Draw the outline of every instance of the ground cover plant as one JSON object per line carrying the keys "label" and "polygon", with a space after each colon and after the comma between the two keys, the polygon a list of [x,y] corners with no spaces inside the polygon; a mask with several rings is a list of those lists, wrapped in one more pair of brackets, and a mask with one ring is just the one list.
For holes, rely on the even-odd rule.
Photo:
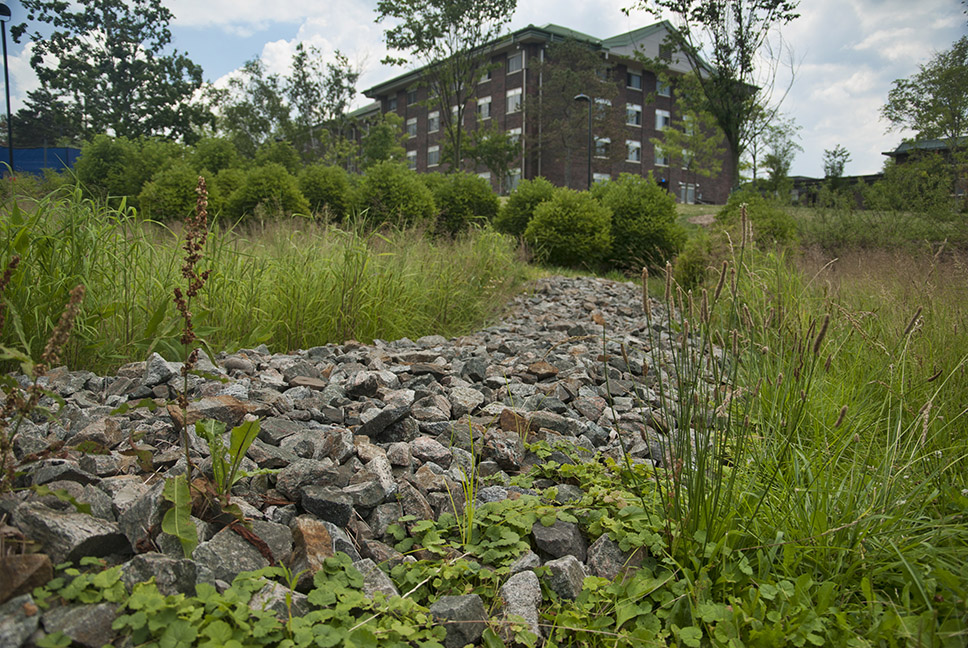
{"label": "ground cover plant", "polygon": [[[162,597],[149,583],[126,596],[112,571],[66,569],[37,599],[124,603],[116,625],[142,643],[210,645],[235,639],[244,645],[438,645],[442,632],[428,624],[427,608],[442,596],[474,591],[495,611],[498,591],[514,560],[529,548],[532,528],[564,520],[576,522],[590,540],[606,534],[624,550],[645,552],[641,566],[626,579],[585,578],[583,591],[572,601],[544,587],[540,607],[544,646],[638,646],[963,646],[968,622],[968,442],[964,434],[968,385],[968,272],[963,251],[936,246],[917,251],[846,250],[834,260],[813,248],[811,256],[770,249],[741,211],[717,265],[689,292],[675,281],[673,268],[643,277],[642,319],[650,355],[639,397],[652,404],[646,421],[614,423],[615,430],[656,436],[662,457],[650,464],[629,459],[585,462],[570,448],[572,463],[551,460],[556,449],[536,442],[529,447],[546,461],[513,483],[535,489],[537,495],[473,506],[470,515],[399,521],[396,547],[419,558],[413,565],[383,566],[405,597],[368,599],[360,593],[360,575],[339,556],[318,572],[308,614],[281,618],[248,610],[243,605],[263,582],[244,574],[223,594],[201,587],[194,597]],[[236,287],[263,246],[281,269],[264,283],[243,284],[240,312],[221,300],[195,307],[198,332],[224,344],[205,311],[251,323],[251,302],[277,317],[287,349],[305,345],[300,332],[321,312],[343,317],[335,335],[349,337],[373,317],[364,300],[375,294],[378,305],[401,296],[371,276],[393,275],[395,257],[412,256],[424,264],[408,271],[433,276],[447,273],[438,246],[424,237],[406,238],[407,255],[394,253],[393,232],[367,235],[355,230],[291,229],[278,225],[238,239],[215,233],[204,249],[207,281],[202,297]],[[5,303],[27,311],[6,292],[50,285],[51,312],[60,312],[74,278],[94,279],[109,272],[72,248],[123,236],[141,247],[127,253],[165,260],[154,234],[90,203],[118,221],[111,229],[87,231],[89,214],[59,216],[51,233],[22,213],[6,244],[19,252],[52,249],[23,280],[23,259],[5,287]],[[260,291],[279,293],[288,275],[304,273],[313,258],[301,248],[326,235],[341,243],[340,301],[317,303],[302,311],[308,293],[284,294],[272,308],[257,301]],[[463,271],[471,290],[481,292],[505,273],[509,242],[486,230],[468,238]],[[489,645],[538,642],[522,625],[493,623],[483,639]],[[621,364],[627,348],[610,336],[608,319],[598,319],[602,365]],[[536,484],[551,474],[581,488],[582,498],[565,503]],[[466,307],[449,285],[432,299],[439,324]],[[74,335],[84,334],[84,312],[95,291],[91,284]],[[380,338],[393,336],[392,322],[378,320]],[[293,575],[270,569],[263,574],[284,583]],[[11,346],[29,337],[16,331]],[[228,328],[225,341],[244,332]],[[177,275],[178,250],[169,262]]]}

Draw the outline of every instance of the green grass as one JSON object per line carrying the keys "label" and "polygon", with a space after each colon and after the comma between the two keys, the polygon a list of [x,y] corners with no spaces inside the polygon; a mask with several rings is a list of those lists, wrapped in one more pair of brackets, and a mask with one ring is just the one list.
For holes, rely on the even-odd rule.
{"label": "green grass", "polygon": [[[526,265],[518,258],[516,242],[489,229],[476,230],[454,241],[433,240],[416,230],[383,230],[371,233],[295,219],[271,223],[262,229],[240,230],[216,224],[210,235],[200,268],[212,270],[207,285],[193,304],[195,330],[213,350],[229,350],[266,344],[276,353],[352,339],[364,342],[436,334],[451,336],[477,329],[494,316],[527,275]],[[169,359],[181,358],[180,323],[172,302],[172,289],[179,283],[183,241],[178,231],[139,221],[132,211],[110,209],[69,192],[50,195],[24,208],[11,202],[0,216],[0,261],[5,265],[14,253],[23,259],[6,292],[7,324],[0,334],[3,345],[27,349],[37,358],[61,312],[69,290],[78,283],[86,284],[88,294],[69,346],[62,357],[67,365],[103,373],[157,351]]]}

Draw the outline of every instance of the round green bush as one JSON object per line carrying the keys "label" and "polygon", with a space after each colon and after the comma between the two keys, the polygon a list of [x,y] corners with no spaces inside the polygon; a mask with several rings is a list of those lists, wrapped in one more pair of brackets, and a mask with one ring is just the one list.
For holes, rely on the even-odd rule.
{"label": "round green bush", "polygon": [[145,184],[139,196],[139,201],[142,214],[156,220],[181,220],[194,213],[198,196],[196,189],[199,176],[205,177],[208,193],[208,213],[217,214],[222,208],[221,194],[213,180],[214,176],[207,171],[197,172],[188,162],[180,161],[156,173],[149,182]]}
{"label": "round green bush", "polygon": [[310,206],[307,200],[299,190],[296,180],[282,165],[271,163],[264,166],[256,166],[246,172],[243,184],[232,193],[226,204],[226,212],[232,217],[238,219],[252,216],[259,210],[269,216],[300,214],[309,215]]}
{"label": "round green bush", "polygon": [[399,227],[429,222],[437,211],[431,192],[415,173],[399,162],[386,161],[375,164],[368,169],[361,182],[359,193],[359,207],[365,211],[364,218],[375,226],[386,222]]}
{"label": "round green bush", "polygon": [[340,167],[318,164],[303,168],[298,177],[299,189],[308,200],[311,210],[315,214],[325,213],[336,220],[341,220],[347,216],[351,201],[351,189],[347,172]]}
{"label": "round green bush", "polygon": [[500,231],[518,236],[523,235],[534,213],[536,207],[542,203],[550,200],[556,188],[549,181],[542,177],[538,177],[533,180],[521,180],[517,187],[509,196],[495,222],[495,227]]}
{"label": "round green bush", "polygon": [[196,145],[191,158],[193,166],[197,171],[205,169],[217,175],[222,170],[238,166],[240,161],[238,152],[234,144],[229,139],[214,137],[202,138]]}
{"label": "round green bush", "polygon": [[613,265],[622,269],[639,271],[644,265],[654,268],[663,267],[668,260],[672,258],[685,241],[685,231],[678,223],[674,198],[657,184],[651,174],[647,177],[624,173],[615,180],[594,185],[591,194],[612,212],[612,231],[614,242],[609,258]]}
{"label": "round green bush", "polygon": [[733,193],[729,198],[726,205],[720,210],[716,217],[716,222],[731,228],[738,227],[741,221],[741,207],[744,202],[747,206],[747,217],[752,226],[754,240],[758,245],[779,246],[784,247],[797,242],[797,225],[793,217],[779,206],[752,190],[740,190]]}
{"label": "round green bush", "polygon": [[128,197],[130,204],[137,206],[137,198],[143,187],[155,173],[178,160],[183,159],[186,150],[181,145],[163,140],[145,139],[132,140],[122,137],[115,138],[107,135],[98,135],[83,146],[74,168],[76,176],[86,193],[101,198],[110,198],[112,204],[117,204],[117,198]]}
{"label": "round green bush", "polygon": [[271,164],[278,164],[282,166],[291,174],[297,174],[302,166],[302,162],[299,154],[290,142],[284,141],[269,141],[260,146],[255,155],[255,166],[265,166]]}
{"label": "round green bush", "polygon": [[492,221],[498,212],[499,202],[488,181],[476,175],[467,173],[454,173],[446,176],[433,193],[438,210],[437,225],[438,232],[452,236],[467,229],[473,223],[486,223]]}
{"label": "round green bush", "polygon": [[699,230],[686,241],[674,264],[674,278],[679,285],[688,290],[701,286],[705,281],[714,262],[713,245],[712,238],[704,230]]}
{"label": "round green bush", "polygon": [[524,233],[524,239],[533,249],[536,259],[547,264],[576,267],[594,266],[603,260],[610,250],[612,243],[610,210],[598,202],[588,193],[561,188],[556,189],[551,199],[538,205]]}

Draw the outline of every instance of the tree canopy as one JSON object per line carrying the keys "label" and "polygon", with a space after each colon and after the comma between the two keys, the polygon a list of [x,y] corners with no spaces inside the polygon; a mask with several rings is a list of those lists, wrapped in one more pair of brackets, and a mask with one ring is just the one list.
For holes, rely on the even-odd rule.
{"label": "tree canopy", "polygon": [[385,30],[385,40],[390,49],[408,53],[412,60],[399,56],[385,58],[384,63],[402,65],[416,61],[428,68],[423,80],[428,92],[428,103],[439,108],[442,129],[449,141],[451,170],[459,170],[463,160],[464,118],[467,103],[475,94],[478,81],[490,66],[490,44],[502,34],[516,7],[516,0],[380,0],[377,4],[378,21],[390,20],[397,24]]}
{"label": "tree canopy", "polygon": [[968,36],[963,36],[953,44],[950,49],[938,53],[926,64],[919,66],[919,72],[908,78],[896,80],[886,103],[882,108],[882,114],[891,124],[892,129],[908,128],[916,132],[919,139],[958,138],[968,135]]}
{"label": "tree canopy", "polygon": [[775,29],[796,19],[799,0],[639,0],[636,6],[660,17],[669,13],[676,19],[676,29],[670,32],[669,38],[676,52],[681,53],[699,81],[706,104],[705,108],[715,119],[726,139],[732,164],[733,185],[737,187],[739,179],[739,160],[749,141],[756,118],[756,105],[770,105],[766,97],[772,89],[770,81],[779,62],[774,56],[767,64],[772,70],[764,70],[761,55],[777,52],[766,47],[770,36]]}
{"label": "tree canopy", "polygon": [[198,126],[212,121],[210,110],[192,98],[202,85],[202,69],[181,52],[169,49],[171,34],[168,25],[173,16],[160,0],[79,0],[69,3],[58,0],[21,0],[31,23],[46,23],[54,28],[49,34],[35,29],[31,32],[27,23],[12,26],[12,35],[18,42],[26,33],[33,42],[31,65],[40,80],[42,93],[35,96],[58,101],[69,114],[76,115],[82,136],[110,132],[123,137],[160,136],[191,141],[197,138]]}

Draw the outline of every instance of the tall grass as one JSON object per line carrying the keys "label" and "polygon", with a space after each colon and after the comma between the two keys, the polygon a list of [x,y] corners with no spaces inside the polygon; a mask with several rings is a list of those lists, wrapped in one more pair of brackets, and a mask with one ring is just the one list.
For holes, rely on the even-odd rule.
{"label": "tall grass", "polygon": [[[415,230],[389,230],[368,234],[357,228],[345,230],[309,221],[291,219],[244,231],[222,224],[213,226],[200,264],[212,271],[205,292],[192,304],[196,332],[212,350],[233,350],[265,343],[276,353],[351,339],[367,342],[377,338],[417,337],[431,333],[453,336],[473,329],[492,317],[525,277],[526,266],[518,259],[513,241],[488,229],[476,230],[455,241],[434,241]],[[139,219],[133,210],[107,208],[67,188],[24,206],[10,202],[0,220],[0,263],[19,253],[23,262],[7,289],[8,318],[1,343],[39,354],[73,285],[85,283],[89,295],[63,359],[68,366],[104,372],[157,351],[171,360],[180,357],[179,324],[172,302],[172,290],[179,280],[182,233]]]}
{"label": "tall grass", "polygon": [[[698,294],[682,293],[669,278],[660,293],[662,308],[670,314],[668,329],[661,330],[662,317],[649,322],[652,388],[660,397],[650,425],[666,429],[661,465],[652,478],[638,480],[639,491],[663,519],[669,539],[669,558],[695,578],[706,575],[715,601],[735,595],[735,560],[740,555],[757,581],[826,584],[812,593],[817,615],[837,612],[850,631],[874,640],[929,645],[964,641],[968,574],[968,438],[963,431],[968,427],[968,293],[964,255],[854,252],[854,256],[835,261],[817,256],[800,259],[740,247],[734,250],[721,289],[710,287]],[[708,596],[695,581],[694,600]],[[656,338],[666,333],[671,344],[664,347]]]}

